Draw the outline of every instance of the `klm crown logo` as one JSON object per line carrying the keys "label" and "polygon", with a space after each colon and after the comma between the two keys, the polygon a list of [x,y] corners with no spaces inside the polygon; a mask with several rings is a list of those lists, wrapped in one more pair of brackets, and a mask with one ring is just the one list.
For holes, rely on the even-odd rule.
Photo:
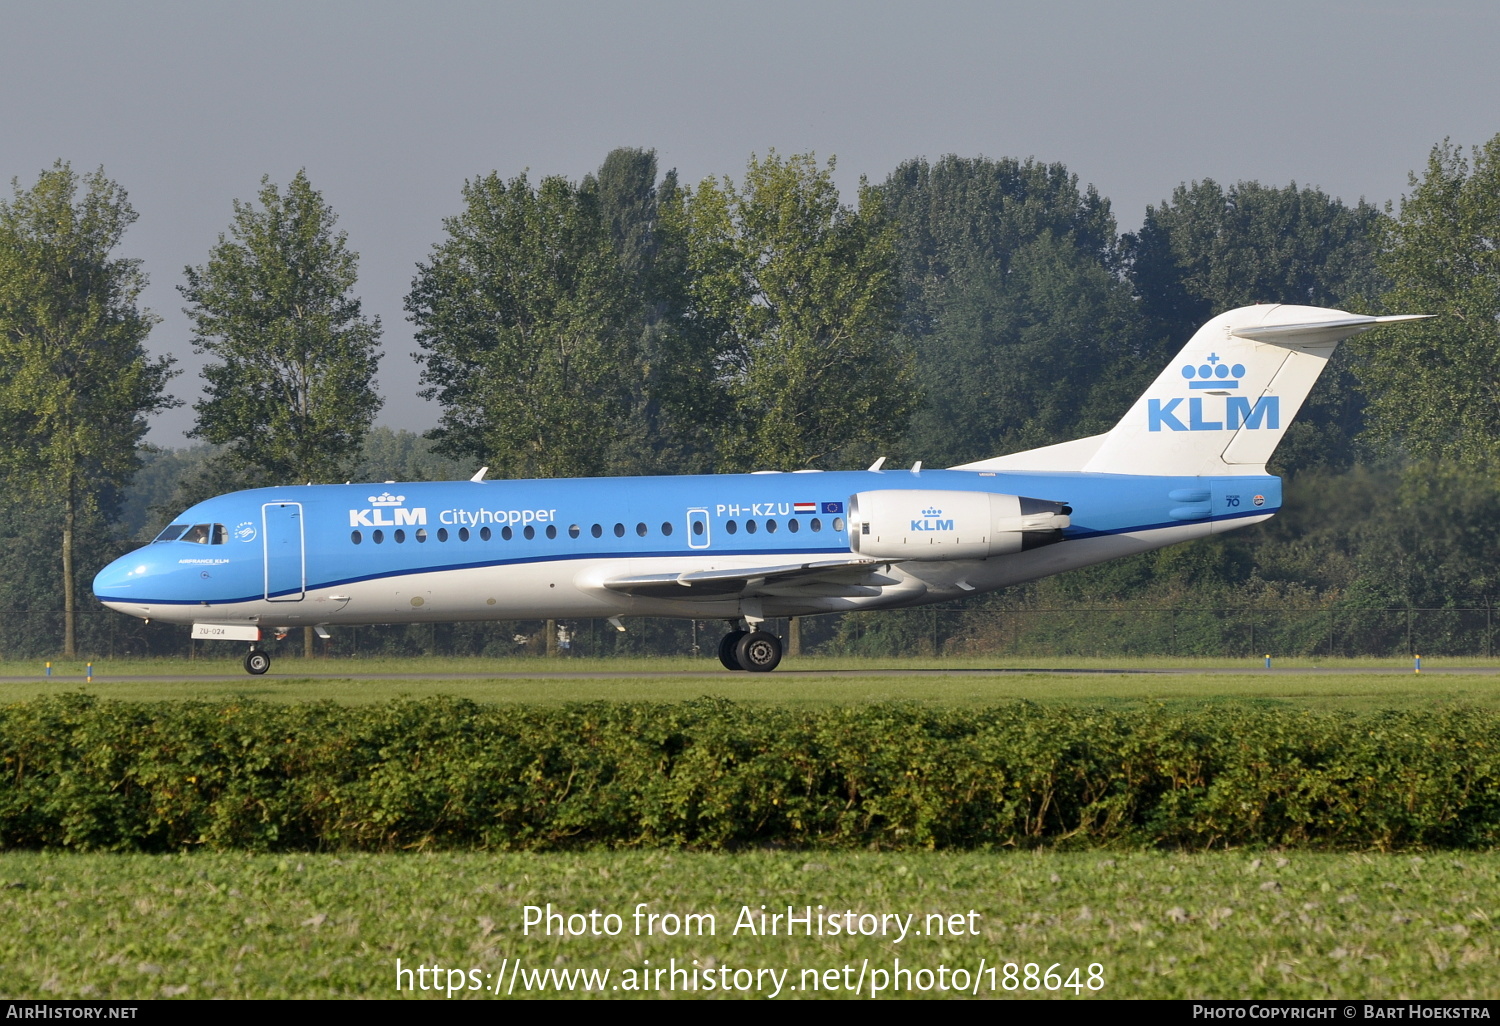
{"label": "klm crown logo", "polygon": [[422,526],[427,523],[427,508],[404,508],[405,495],[392,495],[388,490],[378,495],[366,497],[373,508],[349,511],[349,526],[356,527]]}
{"label": "klm crown logo", "polygon": [[910,531],[954,531],[954,521],[950,519],[940,519],[943,511],[939,508],[932,508],[924,508],[921,513],[922,519],[911,519],[910,524]]}
{"label": "klm crown logo", "polygon": [[1185,364],[1179,369],[1190,390],[1208,391],[1209,395],[1187,398],[1147,399],[1148,428],[1149,432],[1172,431],[1199,431],[1280,430],[1279,396],[1263,395],[1252,402],[1250,398],[1228,394],[1229,390],[1240,388],[1247,368],[1242,364],[1228,364],[1212,352],[1201,365]]}
{"label": "klm crown logo", "polygon": [[1238,389],[1246,370],[1242,364],[1227,365],[1215,354],[1210,354],[1204,364],[1196,366],[1189,364],[1181,368],[1181,375],[1189,381],[1189,389],[1196,390]]}

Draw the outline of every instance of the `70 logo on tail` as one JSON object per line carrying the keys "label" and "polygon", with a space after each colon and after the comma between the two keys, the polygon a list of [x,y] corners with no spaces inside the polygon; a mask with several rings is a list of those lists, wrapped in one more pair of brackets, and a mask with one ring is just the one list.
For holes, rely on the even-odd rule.
{"label": "70 logo on tail", "polygon": [[[1236,396],[1225,397],[1223,409],[1204,412],[1205,399],[1201,397],[1148,400],[1148,431],[1158,432],[1165,428],[1172,431],[1202,431],[1279,429],[1279,396],[1262,396],[1252,405],[1249,399]],[[1178,416],[1184,412],[1180,408],[1185,401],[1187,405],[1185,424]],[[1218,416],[1218,420],[1207,420],[1207,416]]]}

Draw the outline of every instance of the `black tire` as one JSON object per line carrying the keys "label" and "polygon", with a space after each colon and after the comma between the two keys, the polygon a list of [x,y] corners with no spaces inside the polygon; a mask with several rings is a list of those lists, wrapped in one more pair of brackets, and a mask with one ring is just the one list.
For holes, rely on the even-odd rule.
{"label": "black tire", "polygon": [[780,638],[763,630],[745,635],[737,642],[735,652],[736,659],[744,669],[753,672],[769,672],[779,664],[782,656],[782,649]]}
{"label": "black tire", "polygon": [[718,655],[721,664],[727,669],[734,671],[741,671],[746,668],[739,663],[736,653],[740,640],[747,636],[748,632],[740,630],[735,630],[726,635],[719,644]]}
{"label": "black tire", "polygon": [[244,668],[250,675],[263,675],[268,671],[271,665],[271,659],[268,653],[258,650],[251,650],[244,659]]}

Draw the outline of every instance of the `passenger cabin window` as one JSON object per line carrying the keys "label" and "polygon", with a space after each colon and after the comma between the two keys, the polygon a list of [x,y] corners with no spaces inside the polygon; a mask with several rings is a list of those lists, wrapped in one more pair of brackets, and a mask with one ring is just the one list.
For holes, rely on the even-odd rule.
{"label": "passenger cabin window", "polygon": [[185,524],[172,524],[161,531],[159,535],[153,540],[156,542],[168,542],[176,540],[187,530],[189,525]]}

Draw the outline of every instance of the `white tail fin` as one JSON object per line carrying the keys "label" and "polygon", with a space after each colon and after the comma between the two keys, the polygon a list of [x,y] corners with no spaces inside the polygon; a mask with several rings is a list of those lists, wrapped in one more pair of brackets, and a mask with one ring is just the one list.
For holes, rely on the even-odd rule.
{"label": "white tail fin", "polygon": [[1367,317],[1325,308],[1283,305],[1260,305],[1227,311],[1205,324],[1103,440],[1082,469],[1091,472],[1143,475],[1213,475],[1261,473],[1340,340],[1385,323],[1414,319],[1422,315]]}

